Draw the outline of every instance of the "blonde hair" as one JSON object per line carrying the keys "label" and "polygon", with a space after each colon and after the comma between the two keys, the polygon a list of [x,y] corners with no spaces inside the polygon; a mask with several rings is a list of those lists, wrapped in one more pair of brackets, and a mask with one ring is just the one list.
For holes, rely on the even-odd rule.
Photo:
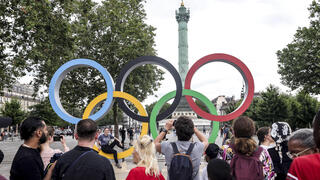
{"label": "blonde hair", "polygon": [[157,163],[155,144],[154,145],[153,140],[150,136],[146,135],[143,136],[138,138],[135,144],[135,149],[139,155],[140,157],[140,161],[138,162],[138,166],[142,166],[146,168],[145,171],[146,175],[158,177],[160,175],[160,171],[158,165],[158,161]]}

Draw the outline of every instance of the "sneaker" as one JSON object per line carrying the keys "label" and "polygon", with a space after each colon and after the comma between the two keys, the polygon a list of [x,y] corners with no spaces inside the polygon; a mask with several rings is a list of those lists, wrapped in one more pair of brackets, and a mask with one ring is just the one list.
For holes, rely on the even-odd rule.
{"label": "sneaker", "polygon": [[119,162],[118,164],[117,162],[116,167],[120,169],[122,168]]}

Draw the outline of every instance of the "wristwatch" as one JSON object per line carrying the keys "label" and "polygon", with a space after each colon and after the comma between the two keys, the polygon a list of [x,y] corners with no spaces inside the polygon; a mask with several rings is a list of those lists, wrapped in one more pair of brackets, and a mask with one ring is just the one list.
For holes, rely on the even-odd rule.
{"label": "wristwatch", "polygon": [[167,134],[169,132],[167,131],[169,130],[165,129],[161,132],[165,132]]}

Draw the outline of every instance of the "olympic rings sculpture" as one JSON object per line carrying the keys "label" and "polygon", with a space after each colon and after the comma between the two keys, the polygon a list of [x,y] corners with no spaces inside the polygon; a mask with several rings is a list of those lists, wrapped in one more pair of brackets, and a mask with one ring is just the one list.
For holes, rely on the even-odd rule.
{"label": "olympic rings sculpture", "polygon": [[[121,109],[130,117],[138,121],[143,122],[142,127],[141,136],[147,134],[148,126],[149,122],[153,138],[157,137],[156,122],[164,119],[174,112],[180,101],[182,95],[185,95],[188,103],[195,113],[205,119],[214,121],[212,132],[209,139],[209,142],[214,142],[217,136],[219,127],[219,122],[229,121],[241,115],[250,105],[253,98],[254,90],[254,81],[251,73],[244,63],[235,57],[227,54],[212,54],[204,57],[197,61],[190,69],[187,74],[185,81],[184,89],[182,89],[182,82],[179,74],[172,64],[162,58],[154,56],[143,56],[129,62],[124,66],[120,72],[114,88],[114,82],[108,71],[102,66],[93,60],[87,59],[74,59],[64,64],[56,71],[51,80],[49,87],[49,98],[52,108],[60,118],[70,123],[76,124],[81,118],[74,117],[65,111],[60,101],[59,92],[61,84],[67,73],[77,68],[84,67],[91,67],[97,69],[102,75],[105,81],[107,88],[107,93],[102,94],[92,100],[86,108],[82,118],[84,119],[89,118],[93,120],[97,120],[102,118],[107,114],[113,103],[113,99],[116,98],[120,109]],[[214,105],[203,95],[190,89],[192,77],[197,70],[204,65],[211,62],[222,62],[230,64],[238,70],[244,79],[245,85],[244,99],[240,106],[233,112],[227,115],[219,116],[217,114]],[[149,117],[144,108],[138,100],[129,94],[122,92],[126,78],[135,68],[145,64],[154,64],[159,65],[168,70],[175,80],[176,86],[176,90],[167,94],[158,101],[154,107],[151,114]],[[196,105],[192,98],[193,97],[197,98],[200,100],[206,105],[210,113],[205,112]],[[162,105],[170,99],[175,99],[165,112],[159,114]],[[129,156],[133,151],[133,146],[131,148],[121,153],[118,153],[118,158],[123,158]],[[138,110],[140,115],[134,113],[128,106],[124,100],[127,100],[134,104]],[[100,102],[101,104],[104,99],[103,104],[99,111],[94,114],[90,114]],[[99,150],[99,155],[100,154],[110,159],[114,159],[111,154],[106,154]],[[94,149],[98,150],[95,146]]]}
{"label": "olympic rings sculpture", "polygon": [[[151,113],[150,120],[150,130],[154,139],[158,136],[156,124],[156,117],[158,113],[161,109],[164,104],[175,96],[175,91],[173,91],[165,95],[155,104],[153,109]],[[213,114],[217,115],[217,112],[215,107],[209,99],[200,93],[192,90],[184,89],[183,91],[183,95],[193,96],[203,102],[209,110],[210,113]],[[211,134],[208,141],[211,143],[214,143],[217,137],[219,129],[219,122],[215,121],[213,121],[213,125]]]}
{"label": "olympic rings sculpture", "polygon": [[[147,113],[145,109],[141,103],[134,97],[127,93],[123,92],[115,91],[113,95],[116,97],[125,99],[132,103],[138,110],[138,111],[141,115],[146,117],[147,115]],[[82,119],[87,119],[96,106],[97,105],[102,101],[107,98],[107,93],[104,93],[98,96],[89,103],[84,112],[83,115]],[[129,149],[123,152],[118,153],[117,155],[119,159],[121,159],[127,157],[131,155],[134,149],[135,148],[131,147]],[[105,153],[96,146],[94,146],[94,149],[101,155],[110,159],[114,159],[113,154],[107,154]],[[142,128],[140,136],[146,135],[148,131],[148,123],[144,122],[143,124],[142,122]]]}

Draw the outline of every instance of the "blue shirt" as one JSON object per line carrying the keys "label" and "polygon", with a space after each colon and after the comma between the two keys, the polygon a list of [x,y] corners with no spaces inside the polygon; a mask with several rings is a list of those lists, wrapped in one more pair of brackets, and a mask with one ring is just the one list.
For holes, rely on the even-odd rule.
{"label": "blue shirt", "polygon": [[108,145],[110,140],[115,138],[113,137],[115,136],[113,136],[110,134],[107,135],[107,136],[104,134],[103,134],[99,136],[98,141],[100,141],[100,145],[103,146],[104,145]]}

